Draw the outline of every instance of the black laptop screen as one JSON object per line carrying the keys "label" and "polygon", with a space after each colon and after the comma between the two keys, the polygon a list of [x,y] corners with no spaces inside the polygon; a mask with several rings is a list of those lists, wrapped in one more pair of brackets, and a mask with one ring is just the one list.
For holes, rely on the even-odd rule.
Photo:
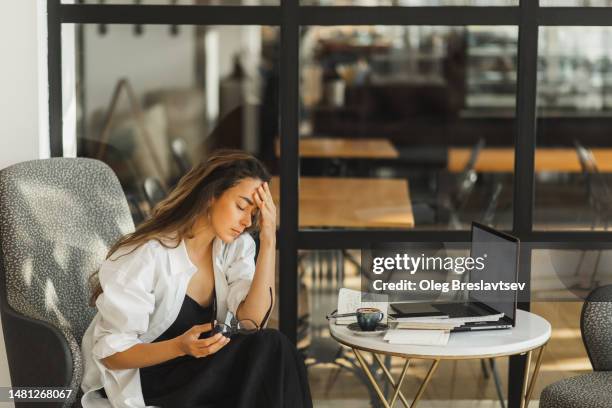
{"label": "black laptop screen", "polygon": [[[496,283],[501,281],[511,283],[516,281],[518,277],[518,255],[519,245],[518,240],[480,227],[476,224],[472,224],[472,232],[471,257],[485,257],[484,267],[482,270],[472,269],[470,273],[470,282],[475,283],[487,282]],[[470,291],[470,301],[480,302],[497,311],[502,313],[514,322],[515,316],[516,291],[510,290],[496,290],[492,291]]]}

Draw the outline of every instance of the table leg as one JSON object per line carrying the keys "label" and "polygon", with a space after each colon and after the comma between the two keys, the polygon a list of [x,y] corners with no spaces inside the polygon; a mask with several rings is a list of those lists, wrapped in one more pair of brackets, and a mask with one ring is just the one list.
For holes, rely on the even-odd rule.
{"label": "table leg", "polygon": [[[401,386],[406,375],[410,360],[406,358],[400,376],[396,383],[390,371],[378,355],[374,353],[371,354],[383,371],[385,377],[395,390],[389,403],[385,397],[374,376],[370,370],[367,363],[359,350],[353,347],[352,349],[363,370],[379,398],[385,408],[393,408],[398,397],[407,408],[415,408],[417,405],[440,362],[440,359],[434,360],[428,372],[420,386],[411,405],[408,403],[401,391]],[[529,374],[533,350],[528,351],[524,374],[524,378],[522,386],[520,408],[527,408],[530,401],[541,365],[545,344],[540,347],[534,370],[530,378]]]}
{"label": "table leg", "polygon": [[384,406],[386,408],[390,408],[390,407],[382,391],[376,382],[376,381],[369,369],[367,363],[361,354],[358,349],[352,348],[353,351],[363,370],[370,382]]}
{"label": "table leg", "polygon": [[[405,359],[405,363],[404,367],[402,371],[403,374],[396,384],[391,374],[378,354],[372,353],[374,357],[383,371],[384,374],[388,380],[396,390],[400,390],[401,382],[402,381],[409,365],[411,359]],[[402,393],[398,391],[398,396],[406,408],[410,407],[410,405],[407,401]]]}
{"label": "table leg", "polygon": [[[500,379],[499,376],[495,363],[495,361],[492,357],[487,360],[489,361],[491,374],[493,377],[498,397],[501,407],[502,408],[506,408]],[[481,358],[481,362],[484,361]]]}
{"label": "table leg", "polygon": [[[528,407],[534,387],[536,381],[538,376],[545,346],[543,344],[540,348],[535,367],[531,377],[529,381],[529,385],[527,389],[526,395],[524,396],[525,400],[525,407]],[[527,382],[527,378],[525,378],[524,381]]]}
{"label": "table leg", "polygon": [[411,408],[415,408],[419,400],[424,392],[426,387],[431,379],[441,360],[437,359],[432,363],[432,365],[428,373],[422,383],[412,403]]}
{"label": "table leg", "polygon": [[527,356],[525,366],[524,375],[521,394],[521,399],[520,408],[525,408],[525,399],[527,391],[527,387],[529,375],[531,359],[532,354],[532,350],[531,350],[527,352]]}
{"label": "table leg", "polygon": [[[385,395],[388,399],[389,393],[389,383],[388,381],[384,381],[382,374],[381,374],[380,378],[382,379],[384,384],[383,387],[383,391]],[[384,358],[385,366],[390,367],[392,367],[392,357],[386,354]],[[374,366],[374,361],[373,364]]]}
{"label": "table leg", "polygon": [[[395,387],[395,390],[392,397],[390,404],[392,408],[394,406],[399,394],[401,394],[401,391],[400,391],[402,383],[405,377],[409,364],[409,360],[406,360],[406,361],[402,369],[402,371]],[[410,406],[406,405],[404,406],[408,407]]]}
{"label": "table leg", "polygon": [[392,385],[395,390],[390,403],[386,399],[384,394],[377,383],[364,358],[360,351],[354,347],[352,349],[362,368],[385,408],[392,408],[398,397],[407,408],[414,408],[422,396],[436,369],[440,363],[440,359],[434,360],[425,378],[419,388],[412,404],[408,404],[405,398],[401,392],[401,385],[406,375],[410,360],[407,358],[402,370],[402,372],[397,382],[395,382],[388,368],[383,363],[379,356],[374,353],[372,353],[375,360],[380,364],[384,374],[387,379]]}

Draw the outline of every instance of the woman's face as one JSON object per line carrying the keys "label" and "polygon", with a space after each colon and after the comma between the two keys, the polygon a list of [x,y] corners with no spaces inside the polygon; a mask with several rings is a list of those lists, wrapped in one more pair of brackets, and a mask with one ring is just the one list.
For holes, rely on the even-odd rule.
{"label": "woman's face", "polygon": [[227,190],[217,199],[213,200],[210,209],[210,217],[212,226],[216,236],[226,243],[232,242],[235,239],[247,228],[251,226],[253,217],[256,213],[257,207],[253,197],[256,190],[262,183],[261,179],[247,178],[242,180],[233,187]]}

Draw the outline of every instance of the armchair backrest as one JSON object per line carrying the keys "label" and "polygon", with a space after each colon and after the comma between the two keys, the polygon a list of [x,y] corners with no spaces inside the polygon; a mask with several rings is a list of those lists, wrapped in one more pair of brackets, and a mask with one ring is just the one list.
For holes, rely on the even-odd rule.
{"label": "armchair backrest", "polygon": [[[89,278],[103,261],[110,246],[122,235],[133,231],[134,227],[127,202],[117,177],[109,167],[100,161],[82,158],[54,158],[19,163],[0,171],[0,308],[2,312],[3,328],[12,380],[34,385],[35,371],[53,372],[48,359],[58,359],[65,367],[62,372],[78,386],[82,374],[80,344],[84,333],[96,312],[88,303],[90,292]],[[41,347],[42,337],[47,338],[47,357],[28,353],[19,348]]]}
{"label": "armchair backrest", "polygon": [[581,318],[581,328],[582,338],[594,371],[612,371],[612,285],[607,285],[595,289],[586,299],[582,309]]}

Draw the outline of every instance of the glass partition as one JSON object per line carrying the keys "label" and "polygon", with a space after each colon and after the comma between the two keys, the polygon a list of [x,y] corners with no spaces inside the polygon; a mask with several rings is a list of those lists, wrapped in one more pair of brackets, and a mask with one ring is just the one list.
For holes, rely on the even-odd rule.
{"label": "glass partition", "polygon": [[300,228],[317,228],[468,229],[472,219],[503,228],[512,226],[512,189],[514,166],[514,134],[516,93],[517,27],[443,26],[310,26],[302,28],[301,44],[300,189]]}
{"label": "glass partition", "polygon": [[176,35],[169,32],[168,27],[159,25],[145,26],[142,34],[136,34],[130,25],[108,25],[102,34],[98,25],[76,25],[76,88],[64,88],[65,99],[70,101],[70,94],[74,95],[77,127],[77,155],[102,160],[116,172],[130,203],[135,221],[140,222],[192,166],[204,160],[216,149],[225,148],[243,149],[264,160],[272,172],[275,164],[264,152],[278,132],[278,28],[257,26],[182,26]]}
{"label": "glass partition", "polygon": [[612,168],[612,152],[608,130],[612,124],[612,27],[541,27],[539,33],[537,106],[538,118],[536,156],[534,230],[607,230],[612,194],[610,187]]}

